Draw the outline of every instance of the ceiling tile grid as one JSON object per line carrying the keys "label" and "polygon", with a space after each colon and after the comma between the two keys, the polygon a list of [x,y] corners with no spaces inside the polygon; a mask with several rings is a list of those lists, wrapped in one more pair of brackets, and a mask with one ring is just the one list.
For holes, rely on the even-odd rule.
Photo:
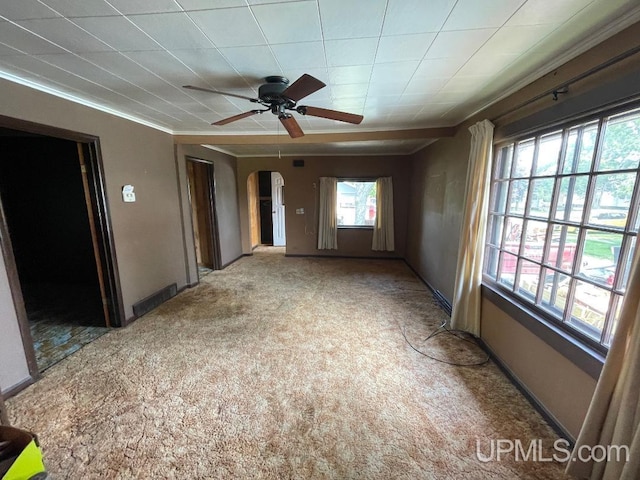
{"label": "ceiling tile grid", "polygon": [[[187,84],[254,98],[267,75],[282,75],[294,81],[306,72],[325,83],[326,87],[300,100],[301,104],[365,115],[362,124],[356,125],[293,113],[306,134],[412,128],[454,125],[504,95],[511,87],[522,86],[545,73],[544,69],[567,54],[577,55],[589,39],[611,35],[640,18],[637,0],[407,0],[135,0],[25,0],[0,3],[0,76],[32,86],[176,133],[229,134],[282,134],[280,122],[269,111],[218,127],[210,123],[256,108],[255,104],[239,98],[181,88]],[[410,142],[378,142],[377,151],[405,151],[416,146]],[[334,150],[356,148],[340,144]]]}

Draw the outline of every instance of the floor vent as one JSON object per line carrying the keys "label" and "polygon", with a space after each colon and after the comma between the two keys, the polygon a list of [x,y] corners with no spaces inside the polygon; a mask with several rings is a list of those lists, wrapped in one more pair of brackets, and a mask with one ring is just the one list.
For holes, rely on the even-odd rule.
{"label": "floor vent", "polygon": [[451,316],[452,312],[452,306],[450,302],[445,298],[439,290],[435,290],[434,292],[434,296],[440,305],[446,313],[450,316]]}
{"label": "floor vent", "polygon": [[149,312],[177,294],[177,286],[175,282],[149,296],[133,305],[133,311],[136,318],[137,318]]}

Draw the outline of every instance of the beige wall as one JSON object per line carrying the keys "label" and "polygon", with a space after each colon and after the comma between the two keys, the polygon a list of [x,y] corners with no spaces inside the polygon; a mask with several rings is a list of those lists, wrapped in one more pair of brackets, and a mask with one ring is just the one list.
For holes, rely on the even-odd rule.
{"label": "beige wall", "polygon": [[[247,178],[253,172],[262,170],[281,172],[285,181],[285,192],[286,252],[290,255],[332,255],[390,257],[404,257],[409,183],[409,158],[400,156],[384,156],[356,157],[329,156],[325,157],[295,157],[304,159],[305,167],[292,167],[293,158],[262,157],[238,158],[238,186],[243,253],[251,253],[251,243],[247,191]],[[338,233],[338,250],[317,250],[317,220],[318,184],[320,176],[331,176],[347,178],[392,176],[394,184],[395,238],[396,252],[375,252],[371,250],[372,238],[372,229],[341,229]],[[296,215],[295,210],[304,207],[305,215]]]}
{"label": "beige wall", "polygon": [[[636,24],[561,67],[481,112],[458,127],[456,138],[440,140],[412,156],[411,194],[409,209],[409,225],[406,258],[425,280],[451,301],[454,284],[470,139],[468,128],[471,124],[486,118],[495,123],[497,136],[501,137],[516,125],[521,129],[538,127],[541,119],[559,121],[572,117],[597,105],[610,104],[616,95],[626,95],[635,88],[636,97],[640,94],[640,61],[637,54],[614,66],[606,68],[595,75],[571,84],[568,95],[555,102],[545,93],[614,57],[640,44],[640,24]],[[514,319],[485,299],[482,306],[482,337],[501,361],[511,370],[524,386],[570,434],[577,436],[596,382],[568,359],[523,327]],[[541,97],[524,108],[512,109],[535,97]]]}
{"label": "beige wall", "polygon": [[[0,79],[1,96],[0,115],[6,116],[93,135],[99,137],[104,167],[106,186],[126,318],[132,317],[132,304],[174,282],[180,287],[185,285],[185,261],[172,135],[168,134],[43,93]],[[11,350],[2,345],[3,355],[8,356],[0,362],[0,375],[3,389],[24,375],[22,347],[14,336],[16,321],[14,315],[2,314],[2,342],[11,344]],[[121,199],[121,187],[126,184],[134,184],[137,199],[135,203],[124,204]],[[3,307],[10,311],[12,303],[5,304],[4,299],[9,298],[8,285],[3,280],[0,284],[0,296],[3,300]],[[4,278],[5,270],[3,264],[0,269],[0,277]]]}
{"label": "beige wall", "polygon": [[191,157],[211,162],[214,166],[214,174],[216,209],[220,242],[221,261],[223,266],[235,260],[242,255],[236,174],[237,162],[234,157],[197,145],[176,145],[176,162],[180,186],[181,209],[184,220],[184,228],[185,248],[188,267],[186,280],[188,284],[198,283],[198,278],[192,225],[191,212],[188,196],[188,181],[186,171],[186,157]]}

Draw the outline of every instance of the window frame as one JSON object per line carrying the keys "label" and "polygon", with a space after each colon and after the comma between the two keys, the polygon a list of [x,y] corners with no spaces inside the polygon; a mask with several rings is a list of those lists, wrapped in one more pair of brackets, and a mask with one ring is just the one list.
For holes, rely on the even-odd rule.
{"label": "window frame", "polygon": [[[487,213],[487,229],[484,247],[483,285],[503,302],[508,302],[521,312],[520,319],[522,324],[532,321],[547,327],[548,333],[565,337],[569,343],[577,342],[590,356],[600,357],[608,352],[606,341],[610,338],[616,312],[622,301],[626,286],[623,282],[627,266],[631,261],[632,248],[638,248],[640,213],[640,162],[633,168],[614,170],[599,170],[606,130],[603,126],[613,117],[633,114],[640,115],[640,101],[602,110],[520,133],[495,143],[492,161],[490,199]],[[602,284],[581,274],[582,259],[587,233],[592,231],[620,235],[619,257],[614,270],[614,284],[607,288],[609,299],[602,329],[598,340],[569,324],[574,307],[576,287],[579,282],[602,288]],[[634,173],[636,177],[630,198],[626,224],[623,228],[610,225],[590,223],[596,217],[591,217],[596,183],[600,175]],[[515,269],[512,285],[507,285],[499,280],[505,251],[505,242],[509,218],[520,220],[521,236],[531,221],[546,222],[541,258],[537,261],[524,253],[527,240],[519,240],[518,250],[515,254]],[[558,218],[558,204],[561,194],[562,179],[586,177],[587,185],[580,219],[576,221],[567,216],[568,208],[563,217]],[[565,171],[566,151],[571,131],[581,131],[595,123],[597,127],[589,169],[581,172],[576,167],[581,132],[577,137],[574,155],[574,163],[571,171]],[[550,251],[552,247],[554,230],[557,225],[565,232],[570,228],[577,228],[575,254],[572,258],[570,271],[562,270],[558,259],[551,263]],[[559,318],[541,306],[547,271],[554,275],[552,290],[557,292],[559,274],[567,275],[569,286],[563,310]],[[547,175],[537,175],[536,171],[540,142],[543,137],[559,133],[561,142],[554,172]],[[531,216],[532,182],[550,178],[554,184],[546,217]],[[536,264],[538,269],[538,282],[535,297],[529,298],[523,293],[519,293],[519,279],[524,261]],[[518,145],[533,141],[533,149],[530,172],[522,176],[515,175]],[[523,212],[514,214],[509,209],[514,180],[528,181]],[[501,157],[504,147],[511,149],[508,175],[497,171],[504,166]],[[503,220],[498,230],[493,229],[493,219]],[[541,327],[529,324],[529,330],[539,331]],[[559,244],[557,252],[564,251],[565,242]],[[495,242],[496,230],[500,238]],[[555,302],[555,293],[549,297]],[[500,185],[507,189],[502,193]],[[522,316],[529,318],[523,322]]]}
{"label": "window frame", "polygon": [[[350,182],[371,183],[376,184],[378,178],[358,177],[354,178],[352,177],[346,178],[336,177],[337,184],[344,182]],[[339,225],[336,219],[336,225],[338,230],[344,229],[345,230],[373,230],[375,226],[375,216],[373,225]],[[338,213],[339,207],[338,203],[339,197],[336,192],[336,216]],[[377,188],[376,190],[376,203],[377,201]]]}

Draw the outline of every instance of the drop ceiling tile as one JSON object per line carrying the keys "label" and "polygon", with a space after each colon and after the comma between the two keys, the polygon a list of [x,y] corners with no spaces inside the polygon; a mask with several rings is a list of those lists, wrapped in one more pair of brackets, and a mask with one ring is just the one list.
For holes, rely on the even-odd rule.
{"label": "drop ceiling tile", "polygon": [[478,51],[478,54],[474,55],[457,73],[461,75],[469,76],[470,75],[493,75],[500,72],[519,58],[519,55],[515,54],[505,55],[485,55]]}
{"label": "drop ceiling tile", "polygon": [[176,85],[180,86],[190,83],[194,78],[194,73],[177,59],[167,52],[163,51],[147,51],[143,52],[126,52],[124,55],[150,71],[172,85]]}
{"label": "drop ceiling tile", "polygon": [[407,61],[405,62],[399,62],[378,64],[374,64],[371,79],[371,83],[401,82],[406,84],[411,78],[419,63],[418,61]]}
{"label": "drop ceiling tile", "polygon": [[226,47],[236,47],[243,46],[264,45],[267,43],[255,19],[247,7],[241,8],[234,8],[189,12],[189,15],[193,20],[211,40],[217,48]]}
{"label": "drop ceiling tile", "polygon": [[271,48],[277,61],[285,71],[290,68],[321,67],[326,66],[324,47],[322,42],[306,42],[304,43],[295,43],[272,45]]}
{"label": "drop ceiling tile", "polygon": [[89,53],[79,55],[91,62],[102,66],[117,75],[134,84],[148,88],[153,88],[159,85],[165,85],[166,82],[144,68],[137,63],[118,52],[101,52],[97,53]]}
{"label": "drop ceiling tile", "polygon": [[368,83],[372,72],[372,65],[358,65],[354,66],[332,67],[328,68],[328,77],[331,83],[335,85],[361,83]]}
{"label": "drop ceiling tile", "polygon": [[250,5],[257,5],[271,3],[281,3],[296,2],[301,0],[246,0],[246,2]]}
{"label": "drop ceiling tile", "polygon": [[247,85],[217,49],[210,48],[208,49],[199,49],[173,50],[170,52],[208,83],[218,88],[231,87],[242,87]]}
{"label": "drop ceiling tile", "polygon": [[125,17],[121,16],[113,16],[109,17],[96,17],[74,18],[73,22],[93,35],[99,38],[104,42],[116,50],[124,51],[159,50],[163,48],[156,42]]}
{"label": "drop ceiling tile", "polygon": [[469,76],[457,75],[450,79],[444,87],[443,86],[439,93],[467,93],[477,91],[491,79],[491,75],[481,75]]}
{"label": "drop ceiling tile", "polygon": [[14,48],[26,53],[31,54],[64,53],[63,49],[44,39],[10,22],[0,22],[0,42],[7,44]]}
{"label": "drop ceiling tile", "polygon": [[503,25],[526,0],[493,0],[483,2],[481,7],[478,6],[477,0],[458,0],[453,10],[442,28],[443,31],[462,30],[489,28],[496,28]]}
{"label": "drop ceiling tile", "polygon": [[456,2],[456,0],[432,0],[428,1],[420,0],[389,0],[384,21],[382,35],[391,35],[417,33],[438,32],[444,23]]}
{"label": "drop ceiling tile", "polygon": [[92,64],[88,61],[76,55],[69,53],[63,54],[55,54],[41,55],[35,56],[39,59],[57,67],[86,79],[92,82],[112,88],[124,85],[125,82],[107,71]]}
{"label": "drop ceiling tile", "polygon": [[525,4],[520,7],[510,19],[506,22],[506,26],[516,26],[533,25],[554,24],[563,23],[593,2],[590,0],[528,0]]}
{"label": "drop ceiling tile", "polygon": [[10,20],[21,20],[59,17],[59,15],[49,8],[36,0],[20,0],[18,1],[6,1],[0,2],[0,16],[4,17]]}
{"label": "drop ceiling tile", "polygon": [[434,78],[451,77],[468,61],[468,57],[447,57],[445,58],[426,58],[421,61],[414,74],[413,78]]}
{"label": "drop ceiling tile", "polygon": [[200,48],[209,48],[213,47],[210,41],[199,29],[195,28],[194,24],[186,13],[164,13],[160,14],[140,15],[132,15],[127,17],[145,32],[168,50],[175,49]]}
{"label": "drop ceiling tile", "polygon": [[384,63],[414,60],[421,60],[436,36],[435,32],[418,34],[390,36],[380,38],[375,63]]}
{"label": "drop ceiling tile", "polygon": [[120,13],[116,10],[104,0],[82,0],[81,2],[76,0],[40,0],[45,4],[52,8],[65,17],[92,17],[117,15]]}
{"label": "drop ceiling tile", "polygon": [[359,38],[348,40],[331,40],[325,41],[325,47],[328,67],[360,65],[369,65],[374,63],[378,41],[378,38]]}
{"label": "drop ceiling tile", "polygon": [[386,4],[386,0],[371,0],[364,3],[360,0],[319,0],[320,12],[324,40],[337,39],[345,39],[363,37],[378,37],[381,31]]}
{"label": "drop ceiling tile", "polygon": [[404,91],[405,94],[431,94],[436,93],[449,81],[450,77],[420,77],[414,76],[407,85]]}
{"label": "drop ceiling tile", "polygon": [[246,0],[215,0],[215,3],[210,0],[177,0],[185,11],[204,10],[237,7],[243,7],[247,5]]}
{"label": "drop ceiling tile", "polygon": [[368,88],[368,84],[364,83],[365,84],[356,84],[340,85],[336,85],[332,87],[331,94],[333,99],[340,100],[346,98],[359,98],[366,94]]}
{"label": "drop ceiling tile", "polygon": [[0,57],[3,56],[12,56],[19,55],[22,53],[21,52],[9,46],[0,43]]}
{"label": "drop ceiling tile", "polygon": [[293,3],[259,5],[251,8],[266,38],[270,44],[299,42],[322,40],[322,34],[316,1],[302,1]]}
{"label": "drop ceiling tile", "polygon": [[367,96],[374,95],[401,95],[404,91],[406,87],[407,83],[406,81],[397,81],[390,79],[387,81],[373,82],[369,84],[367,92]]}
{"label": "drop ceiling tile", "polygon": [[26,20],[17,22],[22,27],[56,44],[65,49],[76,52],[88,52],[109,51],[114,49],[89,34],[65,18],[52,18],[54,19]]}
{"label": "drop ceiling tile", "polygon": [[242,75],[254,75],[259,77],[263,77],[271,75],[282,75],[281,69],[268,46],[250,46],[248,47],[224,48],[220,49],[221,53],[238,72]]}
{"label": "drop ceiling tile", "polygon": [[109,0],[109,3],[112,5],[125,15],[136,14],[145,14],[160,13],[177,12],[181,11],[181,7],[173,0]]}
{"label": "drop ceiling tile", "polygon": [[479,29],[477,30],[454,31],[440,32],[425,55],[425,59],[436,58],[455,57],[470,58],[498,29]]}
{"label": "drop ceiling tile", "polygon": [[559,26],[556,24],[545,24],[543,25],[536,25],[505,27],[500,28],[482,47],[478,52],[488,57],[489,56],[499,54],[523,54],[555,30]]}

